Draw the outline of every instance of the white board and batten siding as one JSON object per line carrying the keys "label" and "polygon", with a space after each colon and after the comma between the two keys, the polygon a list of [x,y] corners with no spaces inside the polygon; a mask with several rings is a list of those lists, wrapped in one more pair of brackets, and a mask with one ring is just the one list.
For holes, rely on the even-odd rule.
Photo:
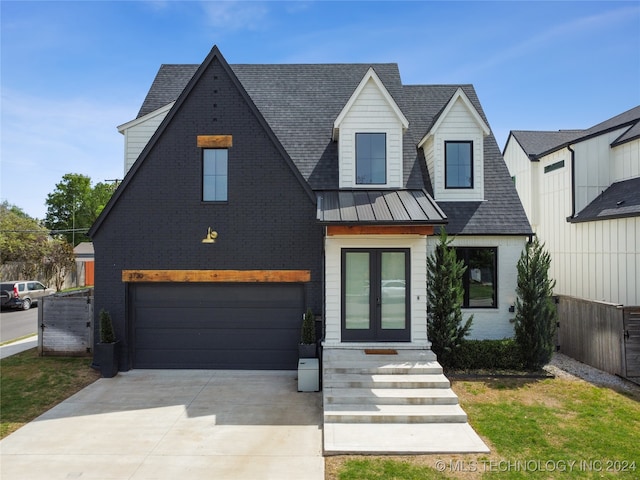
{"label": "white board and batten siding", "polygon": [[[427,289],[426,280],[427,276],[426,265],[427,237],[418,235],[384,235],[366,236],[358,235],[346,236],[325,236],[325,330],[324,347],[363,348],[369,345],[402,348],[428,348],[430,344],[427,339],[426,324]],[[390,342],[366,344],[359,342],[355,343],[341,342],[341,294],[342,284],[341,265],[343,248],[406,248],[410,249],[411,342],[388,343]]]}
{"label": "white board and batten siding", "polygon": [[631,141],[617,146],[612,149],[613,161],[612,178],[612,182],[616,182],[638,177],[640,176],[640,141]]}
{"label": "white board and batten siding", "polygon": [[539,221],[538,208],[538,179],[537,175],[539,162],[532,162],[522,148],[514,138],[510,137],[504,153],[504,159],[510,174],[513,179],[522,204],[530,224],[535,228]]}
{"label": "white board and batten siding", "polygon": [[626,127],[576,143],[572,147],[575,153],[576,164],[575,179],[576,212],[580,212],[615,181],[615,158],[610,144],[629,128]]}
{"label": "white board and batten siding", "polygon": [[392,188],[403,188],[402,149],[403,126],[397,115],[374,81],[370,79],[365,85],[340,124],[338,141],[339,145],[339,180],[340,188],[371,188],[376,186],[370,185],[357,185],[356,180],[356,156],[355,137],[356,133],[386,133],[387,183],[379,187]]}
{"label": "white board and batten siding", "polygon": [[[458,247],[468,247],[497,248],[497,308],[463,308],[463,316],[465,320],[473,314],[473,321],[469,339],[500,339],[513,337],[514,333],[513,319],[516,313],[509,312],[509,308],[515,304],[516,297],[517,273],[516,265],[529,238],[521,236],[458,236],[453,238],[452,245]],[[432,254],[438,242],[437,237],[430,237],[428,248],[428,255]]]}
{"label": "white board and batten siding", "polygon": [[137,159],[142,151],[170,110],[173,105],[173,102],[144,116],[129,122],[118,127],[119,132],[125,136],[124,171],[125,176]]}
{"label": "white board and batten siding", "polygon": [[[533,228],[552,257],[550,276],[556,280],[555,293],[595,301],[626,305],[640,305],[640,217],[633,217],[572,223],[566,220],[572,214],[571,183],[571,157],[567,148],[543,157],[538,168],[540,223]],[[603,136],[602,141],[586,141],[574,147],[576,154],[576,214],[610,185],[604,181],[614,182],[626,179],[621,177],[634,174],[640,164],[639,149],[640,141],[630,142],[614,148],[613,154],[608,144],[618,137],[614,134]],[[566,164],[562,168],[544,173],[544,167],[564,160]],[[604,156],[598,158],[588,152],[589,147]]]}
{"label": "white board and batten siding", "polygon": [[[463,100],[458,98],[443,118],[439,122],[438,128],[433,134],[422,146],[434,188],[434,197],[436,201],[484,201],[484,131],[478,123]],[[473,141],[473,189],[445,189],[445,141]]]}

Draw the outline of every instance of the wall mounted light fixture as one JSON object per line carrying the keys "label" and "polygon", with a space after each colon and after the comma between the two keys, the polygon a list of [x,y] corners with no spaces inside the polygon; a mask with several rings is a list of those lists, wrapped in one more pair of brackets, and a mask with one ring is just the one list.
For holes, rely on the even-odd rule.
{"label": "wall mounted light fixture", "polygon": [[216,231],[212,231],[211,227],[208,227],[208,230],[206,235],[204,239],[202,239],[202,243],[210,244],[211,243],[215,243],[218,234]]}

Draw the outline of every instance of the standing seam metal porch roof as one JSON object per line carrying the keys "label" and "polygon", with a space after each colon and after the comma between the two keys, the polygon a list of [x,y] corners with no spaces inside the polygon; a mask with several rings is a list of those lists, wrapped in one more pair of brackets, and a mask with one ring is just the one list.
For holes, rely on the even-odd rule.
{"label": "standing seam metal porch roof", "polygon": [[333,190],[317,192],[317,218],[320,223],[331,224],[339,223],[344,224],[412,225],[439,225],[447,223],[446,216],[433,199],[423,190]]}

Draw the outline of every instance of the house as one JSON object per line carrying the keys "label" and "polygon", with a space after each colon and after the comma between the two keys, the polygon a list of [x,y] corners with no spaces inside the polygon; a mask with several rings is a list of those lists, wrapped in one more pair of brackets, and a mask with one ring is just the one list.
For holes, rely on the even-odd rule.
{"label": "house", "polygon": [[550,276],[556,280],[555,293],[594,302],[605,302],[620,305],[640,305],[640,105],[585,130],[537,131],[511,131],[504,149],[504,157],[533,229],[546,246],[552,258]]}
{"label": "house", "polygon": [[504,156],[532,227],[551,256],[550,276],[556,280],[554,292],[557,300],[559,323],[557,345],[560,351],[582,362],[613,374],[638,380],[640,373],[640,338],[633,334],[640,325],[640,181],[640,105],[589,128],[582,130],[538,131],[511,131],[504,149]]}
{"label": "house", "polygon": [[76,269],[74,273],[75,277],[75,286],[94,286],[94,250],[91,242],[80,242],[74,249],[74,254],[76,265]]}
{"label": "house", "polygon": [[309,306],[318,317],[324,352],[383,348],[420,352],[428,349],[426,255],[436,246],[438,229],[444,225],[469,268],[465,284],[465,315],[474,314],[473,338],[501,338],[513,335],[510,308],[515,302],[516,263],[532,232],[506,166],[472,85],[403,85],[397,64],[230,65],[215,46],[201,65],[162,65],[136,118],[118,127],[125,139],[125,178],[89,232],[95,247],[95,310],[110,310],[121,345],[120,368],[184,368],[295,369],[302,314]]}

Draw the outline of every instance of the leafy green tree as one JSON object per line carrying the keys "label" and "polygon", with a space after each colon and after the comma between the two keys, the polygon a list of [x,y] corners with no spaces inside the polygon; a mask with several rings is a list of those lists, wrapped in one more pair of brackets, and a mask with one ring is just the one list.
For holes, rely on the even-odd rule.
{"label": "leafy green tree", "polygon": [[445,229],[441,228],[439,242],[435,250],[427,260],[428,290],[428,309],[427,322],[429,339],[432,343],[432,349],[443,366],[448,366],[454,363],[456,352],[471,328],[473,316],[471,316],[463,323],[461,306],[463,302],[464,294],[462,279],[466,268],[462,260],[458,260],[456,252],[447,236]]}
{"label": "leafy green tree", "polygon": [[84,175],[68,173],[64,175],[61,181],[56,186],[55,190],[47,196],[46,204],[48,208],[44,224],[53,232],[61,234],[74,246],[83,241],[89,241],[86,233],[101,212],[115,190],[115,186],[111,184],[99,183],[92,187],[90,178]]}
{"label": "leafy green tree", "polygon": [[555,280],[550,279],[548,274],[551,258],[537,238],[532,242],[527,244],[517,264],[518,279],[516,292],[518,296],[516,300],[515,333],[515,339],[520,347],[525,367],[534,370],[540,368],[550,360],[554,349],[553,340],[556,328],[557,311],[552,297]]}
{"label": "leafy green tree", "polygon": [[62,290],[66,278],[68,274],[72,273],[76,266],[74,253],[72,245],[64,239],[52,239],[48,242],[48,246],[44,260],[45,272],[48,280],[53,282],[57,291]]}
{"label": "leafy green tree", "polygon": [[25,278],[37,278],[36,275],[40,268],[44,254],[47,248],[48,232],[37,220],[32,218],[21,209],[4,201],[0,206],[0,259],[2,264],[9,262],[18,262],[22,265],[20,274]]}

